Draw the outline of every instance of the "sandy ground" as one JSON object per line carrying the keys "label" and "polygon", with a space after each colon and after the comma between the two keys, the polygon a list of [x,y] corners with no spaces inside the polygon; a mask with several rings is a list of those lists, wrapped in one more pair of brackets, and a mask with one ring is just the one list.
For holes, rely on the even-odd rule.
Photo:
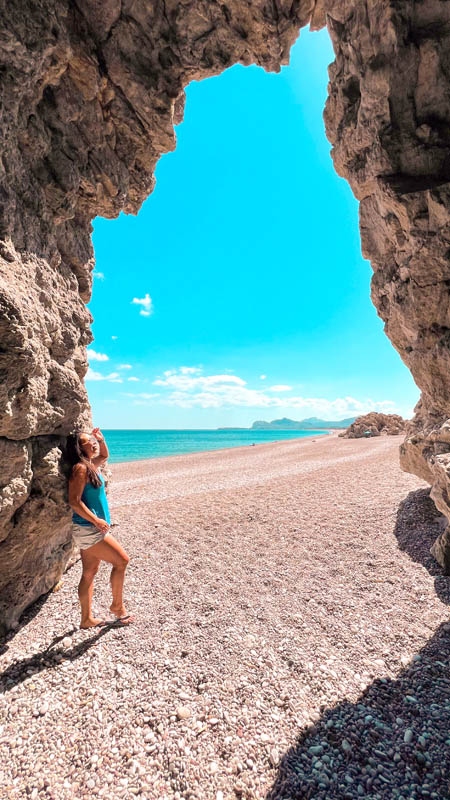
{"label": "sandy ground", "polygon": [[[0,710],[0,797],[12,798],[196,798],[200,800],[334,798],[448,798],[450,773],[449,582],[427,551],[443,524],[420,480],[398,469],[398,438],[346,440],[331,436],[114,465],[109,496],[114,533],[131,556],[126,582],[128,607],[138,617],[133,627],[78,631],[77,583],[81,572],[79,562],[65,574],[62,586],[24,614],[22,626],[6,643],[2,654]],[[95,579],[94,610],[104,616],[109,605],[108,568],[103,565]]]}

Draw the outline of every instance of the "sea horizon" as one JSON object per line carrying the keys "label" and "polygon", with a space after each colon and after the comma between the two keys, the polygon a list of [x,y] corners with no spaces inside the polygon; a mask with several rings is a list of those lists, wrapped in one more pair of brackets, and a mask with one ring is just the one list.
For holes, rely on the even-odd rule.
{"label": "sea horizon", "polygon": [[231,448],[323,435],[327,435],[330,429],[307,430],[303,429],[287,430],[254,430],[247,428],[229,428],[225,429],[209,428],[105,428],[103,431],[110,453],[108,461],[112,464],[200,452],[212,451]]}

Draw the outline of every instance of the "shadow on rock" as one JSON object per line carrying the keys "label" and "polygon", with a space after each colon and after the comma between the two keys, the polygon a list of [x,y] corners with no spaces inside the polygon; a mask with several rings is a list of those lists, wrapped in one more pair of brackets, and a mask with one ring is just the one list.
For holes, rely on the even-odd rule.
{"label": "shadow on rock", "polygon": [[401,551],[407,552],[412,560],[423,565],[435,579],[434,583],[436,592],[440,600],[446,604],[450,604],[450,577],[446,576],[442,568],[430,553],[430,547],[447,526],[447,519],[437,509],[430,496],[430,489],[422,489],[409,493],[403,502],[399,505],[394,533]]}
{"label": "shadow on rock", "polygon": [[79,628],[74,628],[54,638],[48,647],[23,660],[14,662],[0,675],[0,694],[6,693],[32,675],[47,670],[56,668],[65,660],[74,660],[85,654],[91,647],[96,645],[99,639],[111,630],[119,627],[115,620],[95,629],[95,634],[87,638],[70,648],[66,648],[59,646],[65,637],[73,635]]}
{"label": "shadow on rock", "polygon": [[[15,637],[20,630],[31,622],[39,613],[47,601],[51,596],[61,585],[64,580],[63,576],[59,582],[39,597],[24,610],[21,615],[17,626],[11,629],[5,629],[3,625],[0,625],[0,655],[7,651],[8,647],[8,642]],[[64,571],[64,575],[76,564],[81,560],[79,554],[75,554],[70,559]]]}
{"label": "shadow on rock", "polygon": [[2,625],[0,629],[0,638],[1,642],[0,647],[0,654],[4,652],[8,649],[7,643],[25,626],[40,612],[52,593],[53,589],[52,589],[42,595],[33,603],[25,609],[21,616],[17,627],[11,630],[5,630]]}
{"label": "shadow on rock", "polygon": [[449,670],[450,648],[450,623],[445,623],[396,680],[385,678],[375,680],[355,703],[344,702],[326,711],[318,722],[304,731],[298,743],[282,757],[275,782],[266,800],[352,800],[359,797],[374,800],[417,800],[422,797],[446,800],[450,797],[450,687]]}

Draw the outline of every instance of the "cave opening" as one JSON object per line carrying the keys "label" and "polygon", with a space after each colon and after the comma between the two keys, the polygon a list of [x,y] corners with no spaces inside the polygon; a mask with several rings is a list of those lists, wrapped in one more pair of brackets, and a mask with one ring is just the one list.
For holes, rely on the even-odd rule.
{"label": "cave opening", "polygon": [[[162,157],[156,169],[157,184],[136,217],[123,214],[116,220],[95,219],[93,238],[96,260],[91,308],[94,319],[87,384],[94,417],[104,428],[193,428],[249,425],[264,412],[297,419],[314,415],[327,419],[350,417],[372,410],[394,411],[409,417],[419,394],[410,374],[382,332],[382,323],[369,299],[370,265],[361,255],[357,202],[347,182],[335,173],[322,117],[327,94],[327,68],[334,56],[327,30],[313,33],[304,29],[291,52],[290,64],[276,74],[237,65],[217,76],[188,85],[184,120],[177,128],[177,150]],[[182,365],[201,366],[204,378],[228,372],[246,383],[238,394],[225,385],[223,392],[187,391],[181,375],[171,386],[154,385],[166,371],[177,371]],[[292,388],[282,393],[268,390],[269,385]]]}

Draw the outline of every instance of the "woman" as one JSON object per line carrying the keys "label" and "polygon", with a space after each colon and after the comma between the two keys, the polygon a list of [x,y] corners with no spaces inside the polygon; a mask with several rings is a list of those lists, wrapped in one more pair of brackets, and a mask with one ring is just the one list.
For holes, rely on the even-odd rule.
{"label": "woman", "polygon": [[110,578],[113,600],[110,609],[120,623],[127,624],[133,621],[133,617],[128,614],[123,603],[122,595],[125,571],[130,558],[109,531],[110,519],[104,479],[99,470],[110,455],[103,436],[97,427],[91,433],[77,432],[68,437],[67,448],[68,457],[72,466],[69,481],[69,503],[73,511],[73,539],[80,549],[83,570],[78,589],[78,593],[81,606],[81,628],[85,629],[105,624],[103,620],[93,618],[91,609],[94,577],[102,560],[113,565]]}

